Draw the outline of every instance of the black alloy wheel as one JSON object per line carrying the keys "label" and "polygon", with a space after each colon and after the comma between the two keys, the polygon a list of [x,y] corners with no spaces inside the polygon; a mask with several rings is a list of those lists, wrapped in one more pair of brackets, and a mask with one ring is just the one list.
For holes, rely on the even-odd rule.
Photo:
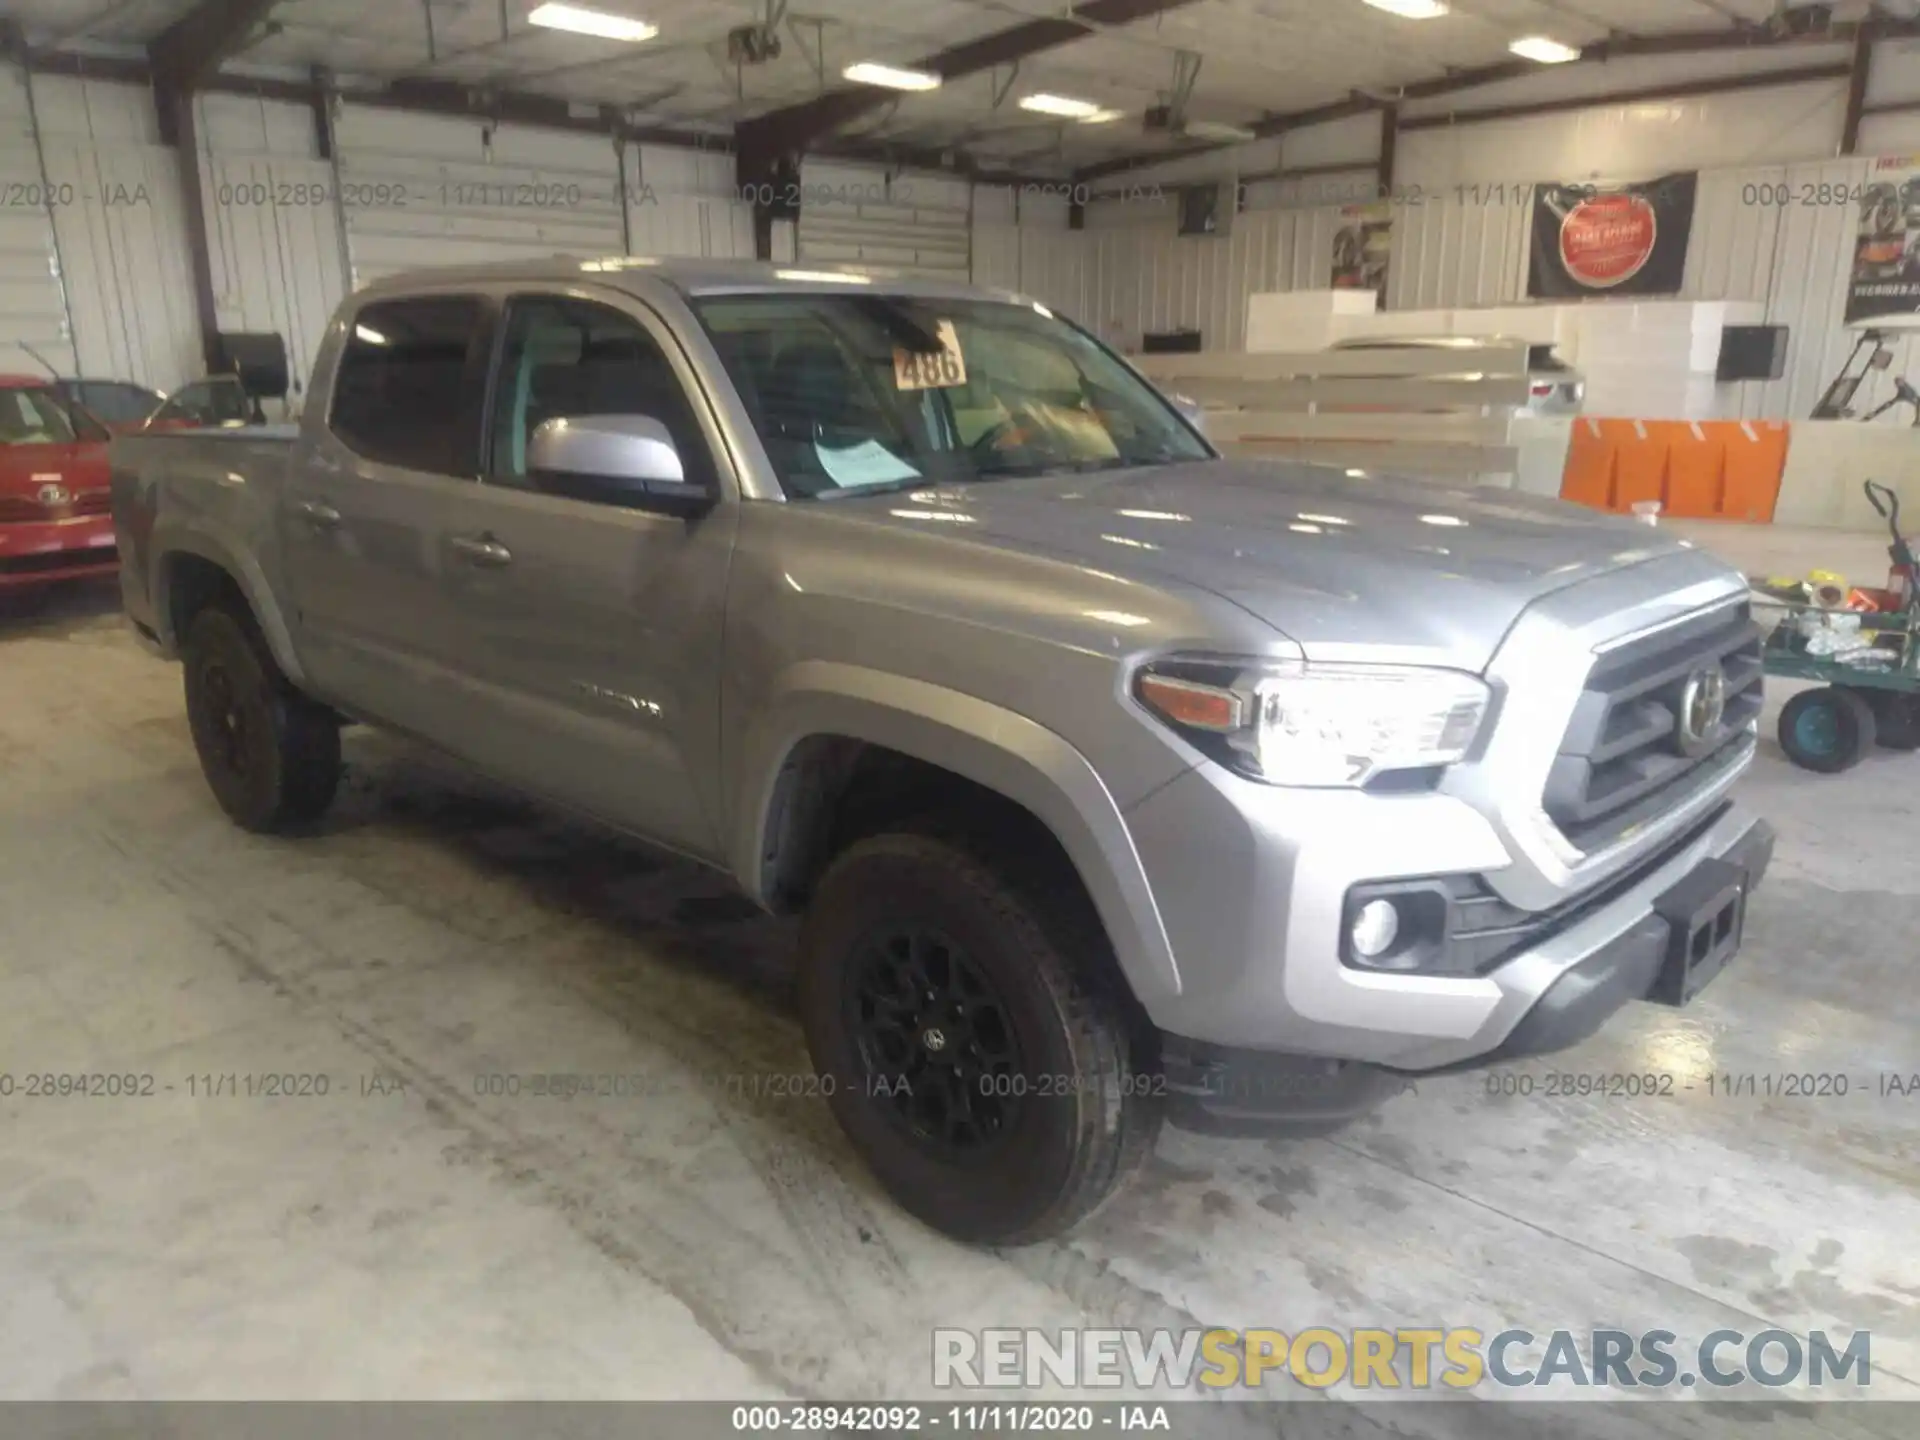
{"label": "black alloy wheel", "polygon": [[920,1143],[945,1149],[957,1159],[981,1152],[1009,1133],[1024,1093],[1018,1040],[1005,1003],[962,946],[935,930],[911,925],[872,935],[848,971],[848,1027],[855,1036],[868,1090],[888,1105],[896,1121]]}

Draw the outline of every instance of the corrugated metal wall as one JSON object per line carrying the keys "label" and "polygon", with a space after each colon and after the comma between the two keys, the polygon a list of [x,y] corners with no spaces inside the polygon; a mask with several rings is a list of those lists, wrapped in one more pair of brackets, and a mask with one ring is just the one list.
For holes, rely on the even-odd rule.
{"label": "corrugated metal wall", "polygon": [[878,168],[807,158],[801,163],[798,247],[800,261],[865,264],[965,282],[971,272],[970,184],[952,177],[916,172],[889,172]]}
{"label": "corrugated metal wall", "polygon": [[292,379],[298,394],[306,390],[312,359],[328,319],[348,285],[339,211],[333,202],[332,166],[317,157],[312,114],[306,107],[228,95],[206,95],[197,100],[203,152],[200,157],[217,318],[222,329],[279,333],[286,342]]}
{"label": "corrugated metal wall", "polygon": [[[1702,299],[1717,287],[1746,292],[1730,297],[1765,299],[1767,322],[1790,327],[1788,371],[1782,381],[1743,386],[1743,418],[1806,418],[1851,349],[1857,334],[1842,325],[1850,269],[1857,239],[1857,206],[1852,198],[1868,177],[1871,161],[1850,159],[1740,172],[1719,192],[1711,246],[1695,245],[1689,257],[1688,293]],[[1895,373],[1905,373],[1909,358],[1920,356],[1904,339],[1896,348]],[[1838,203],[1821,203],[1822,186],[1832,186]],[[1892,398],[1890,379],[1878,387],[1878,399]],[[1751,237],[1739,233],[1743,224],[1754,231]],[[1766,271],[1764,292],[1756,271]],[[1784,193],[1792,203],[1773,203]]]}
{"label": "corrugated metal wall", "polygon": [[611,141],[603,137],[393,111],[354,102],[340,105],[335,123],[336,162],[354,284],[401,271],[440,265],[526,259],[561,253],[600,255],[620,253],[624,247],[618,172]]}
{"label": "corrugated metal wall", "polygon": [[175,151],[159,144],[151,95],[145,88],[35,75],[33,82],[49,176],[63,198],[54,211],[54,231],[73,321],[77,372],[91,376],[128,378],[169,390],[203,370]]}
{"label": "corrugated metal wall", "polygon": [[[1782,381],[1742,386],[1737,409],[1744,418],[1804,418],[1852,347],[1854,335],[1841,324],[1856,221],[1852,201],[1872,162],[1853,159],[1704,171],[1682,293],[1691,300],[1747,300],[1765,305],[1768,322],[1790,326],[1789,370]],[[1089,206],[1086,254],[1074,262],[1092,277],[1085,320],[1113,344],[1136,348],[1144,331],[1198,327],[1208,348],[1238,349],[1244,344],[1246,297],[1260,290],[1325,289],[1330,279],[1332,234],[1341,222],[1340,206],[1251,210],[1240,213],[1226,238],[1179,238],[1168,201]],[[1385,303],[1390,310],[1441,309],[1526,303],[1531,207],[1525,191],[1457,190],[1427,190],[1417,204],[1406,198],[1395,210],[1394,251]]]}
{"label": "corrugated metal wall", "polygon": [[1492,203],[1445,194],[1429,199],[1423,195],[1418,204],[1409,199],[1394,209],[1393,251],[1389,266],[1385,308],[1404,310],[1512,303],[1524,297],[1531,209],[1526,203]]}
{"label": "corrugated metal wall", "polygon": [[697,151],[645,145],[626,150],[629,237],[631,254],[753,260],[754,256],[752,205],[736,198],[733,157],[730,153]]}
{"label": "corrugated metal wall", "polygon": [[[743,257],[751,253],[751,207],[734,196],[731,158],[723,153],[629,146],[624,215],[614,146],[601,138],[407,114],[346,102],[337,123],[344,215],[332,207],[332,167],[313,151],[312,119],[303,107],[210,95],[199,110],[216,299],[221,326],[280,331],[301,375],[351,268],[357,278],[452,260],[620,250],[624,231],[636,253]],[[1065,197],[903,173],[895,201],[867,200],[886,177],[872,167],[808,163],[802,222],[775,227],[780,259],[856,259],[977,280],[1030,294],[1129,348],[1147,331],[1198,326],[1211,347],[1242,345],[1247,296],[1261,290],[1325,287],[1341,210],[1326,199],[1367,193],[1367,173],[1257,183],[1227,237],[1177,237],[1170,200],[1090,204],[1085,231],[1066,230]],[[62,198],[52,223],[38,204],[39,174],[19,72],[0,72],[0,183],[13,187],[0,214],[0,342],[18,337],[59,350],[68,301],[78,343],[51,359],[172,389],[199,371],[199,353],[174,154],[158,144],[145,88],[44,77],[36,81],[49,170]],[[1747,388],[1741,408],[1752,416],[1804,416],[1850,346],[1839,319],[1852,224],[1851,207],[1771,203],[1806,186],[1859,184],[1868,161],[1811,161],[1705,170],[1685,284],[1689,298],[1754,300],[1794,332],[1788,378]],[[1397,309],[1512,303],[1525,297],[1527,204],[1449,188],[1484,171],[1509,175],[1518,165],[1497,125],[1403,136],[1402,179],[1422,200],[1399,205],[1387,304]],[[1806,99],[1824,125],[1824,99],[1786,87],[1666,115],[1554,117],[1528,137],[1529,165],[1573,166],[1595,133],[1625,136],[1649,155],[1708,124],[1750,127],[1749,145],[1779,143],[1788,100]],[[1287,162],[1343,163],[1365,145],[1362,124],[1288,138]],[[1875,72],[1876,98],[1920,97],[1920,52],[1894,48]]]}
{"label": "corrugated metal wall", "polygon": [[74,359],[48,197],[32,126],[28,91],[23,74],[12,66],[0,69],[0,371],[38,373],[40,367],[18,344],[24,341],[59,369],[72,369]]}

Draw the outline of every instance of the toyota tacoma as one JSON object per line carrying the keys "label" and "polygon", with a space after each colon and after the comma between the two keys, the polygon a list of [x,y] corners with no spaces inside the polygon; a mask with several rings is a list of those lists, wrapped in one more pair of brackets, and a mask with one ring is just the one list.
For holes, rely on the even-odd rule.
{"label": "toyota tacoma", "polygon": [[116,438],[111,477],[126,607],[140,631],[183,663],[190,733],[215,800],[250,831],[310,828],[336,791],[344,723],[387,726],[506,784],[721,870],[767,911],[800,914],[799,1010],[822,1090],[857,1151],[904,1207],[957,1238],[1006,1245],[1056,1234],[1092,1212],[1148,1150],[1161,1119],[1214,1131],[1315,1130],[1356,1117],[1418,1076],[1575,1045],[1632,1002],[1687,1004],[1733,957],[1773,833],[1729,795],[1755,754],[1762,667],[1743,579],[1666,532],[1516,493],[1221,456],[1177,408],[1092,336],[1032,299],[880,274],[629,259],[557,260],[392,277],[348,297],[324,337],[300,426]]}

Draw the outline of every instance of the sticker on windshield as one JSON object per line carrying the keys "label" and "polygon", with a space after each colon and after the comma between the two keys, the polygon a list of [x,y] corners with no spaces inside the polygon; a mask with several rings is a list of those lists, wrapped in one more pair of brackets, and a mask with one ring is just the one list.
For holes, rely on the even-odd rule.
{"label": "sticker on windshield", "polygon": [[938,321],[937,334],[942,349],[922,353],[896,348],[893,353],[897,389],[905,391],[962,386],[967,380],[964,358],[952,321]]}

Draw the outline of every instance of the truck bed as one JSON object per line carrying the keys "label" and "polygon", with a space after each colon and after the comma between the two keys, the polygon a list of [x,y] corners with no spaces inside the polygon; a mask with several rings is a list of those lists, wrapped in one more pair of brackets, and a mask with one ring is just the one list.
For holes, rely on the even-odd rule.
{"label": "truck bed", "polygon": [[297,425],[282,424],[230,428],[149,432],[115,437],[110,450],[112,509],[120,558],[123,602],[131,619],[144,631],[165,640],[171,638],[155,614],[149,569],[157,535],[176,525],[196,536],[195,549],[214,548],[229,567],[246,557],[258,565],[277,565],[278,547],[275,524],[278,497],[299,434]]}

